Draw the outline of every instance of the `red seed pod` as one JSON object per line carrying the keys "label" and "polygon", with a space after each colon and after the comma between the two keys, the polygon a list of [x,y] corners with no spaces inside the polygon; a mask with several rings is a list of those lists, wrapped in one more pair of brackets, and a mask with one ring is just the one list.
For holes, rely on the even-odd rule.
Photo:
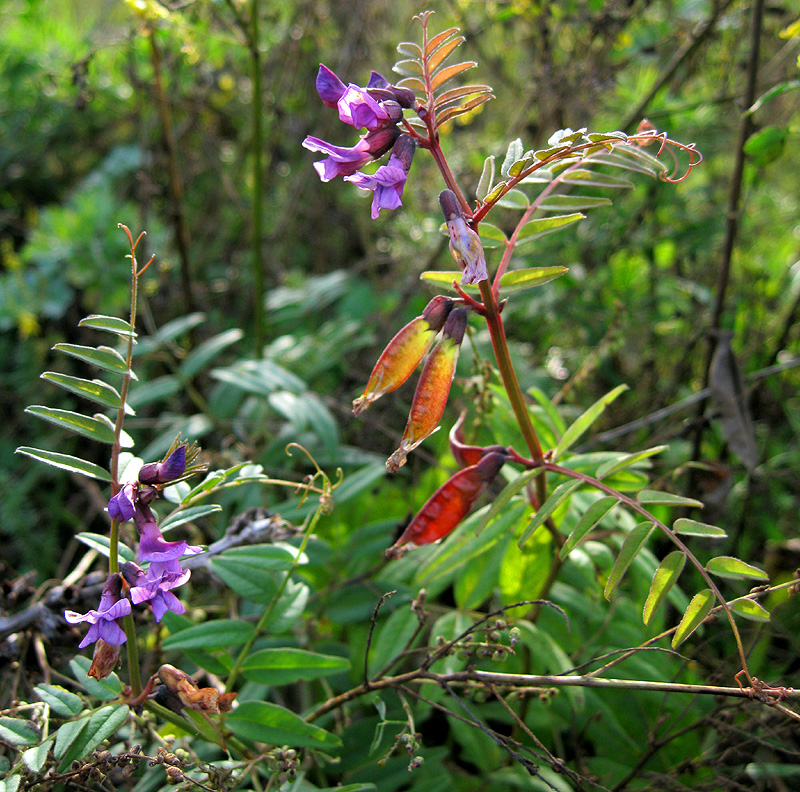
{"label": "red seed pod", "polygon": [[387,460],[387,469],[391,472],[396,472],[405,462],[408,453],[416,447],[436,430],[444,412],[451,384],[455,374],[456,365],[467,322],[467,311],[462,308],[456,308],[451,311],[443,329],[443,337],[433,349],[425,363],[416,389],[407,424],[399,447]]}
{"label": "red seed pod", "polygon": [[496,476],[508,457],[508,453],[495,451],[487,454],[478,463],[457,472],[435,492],[413,519],[396,543],[385,552],[386,557],[393,560],[402,557],[409,548],[433,543],[445,537],[460,523],[489,484]]}
{"label": "red seed pod", "polygon": [[477,464],[483,457],[492,452],[505,452],[505,447],[498,445],[494,445],[483,447],[466,445],[463,424],[467,413],[465,409],[461,414],[459,418],[452,428],[449,435],[449,443],[451,453],[458,465],[462,468]]}
{"label": "red seed pod", "polygon": [[353,402],[354,415],[358,415],[381,396],[398,388],[408,379],[430,348],[438,333],[442,328],[453,306],[453,300],[443,295],[432,298],[421,316],[417,317],[399,331],[389,343],[377,361],[365,389],[364,394]]}

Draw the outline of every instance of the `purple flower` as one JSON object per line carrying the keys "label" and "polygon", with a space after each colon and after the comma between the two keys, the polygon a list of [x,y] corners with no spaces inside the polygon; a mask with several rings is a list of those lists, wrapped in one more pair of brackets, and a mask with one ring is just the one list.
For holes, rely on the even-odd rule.
{"label": "purple flower", "polygon": [[371,132],[361,138],[354,147],[338,147],[312,136],[306,137],[302,144],[306,149],[323,153],[328,155],[327,159],[315,162],[314,166],[323,182],[327,182],[336,177],[354,174],[358,169],[372,160],[380,158],[393,146],[400,133],[395,127],[386,127],[375,132]]}
{"label": "purple flower", "polygon": [[455,194],[449,190],[444,190],[440,195],[440,203],[450,238],[450,253],[463,271],[461,284],[475,284],[489,278],[483,248],[477,233],[467,225]]}
{"label": "purple flower", "polygon": [[371,212],[372,219],[378,218],[381,209],[394,210],[402,205],[401,198],[415,149],[415,143],[409,136],[401,135],[396,144],[387,164],[378,168],[376,172],[370,176],[360,172],[345,176],[344,180],[351,182],[361,189],[374,191]]}
{"label": "purple flower", "polygon": [[131,598],[134,605],[149,601],[151,605],[156,622],[160,622],[166,612],[170,611],[180,614],[185,613],[185,608],[171,590],[184,584],[189,578],[191,574],[190,570],[183,570],[177,560],[165,562],[152,562],[146,573],[139,569],[137,579],[131,589]]}
{"label": "purple flower", "polygon": [[337,105],[341,121],[358,129],[364,127],[371,131],[375,131],[389,124],[397,123],[402,113],[398,106],[393,120],[384,106],[369,95],[366,89],[350,84],[339,99]]}
{"label": "purple flower", "polygon": [[345,85],[332,70],[320,63],[320,66],[316,80],[316,88],[321,99],[325,105],[332,108],[336,108],[339,100],[346,89]]}
{"label": "purple flower", "polygon": [[111,498],[108,504],[108,513],[111,518],[120,522],[129,521],[134,517],[138,486],[136,483],[129,483],[124,485],[116,495]]}
{"label": "purple flower", "polygon": [[175,561],[184,555],[200,553],[202,549],[198,546],[189,546],[186,541],[167,542],[161,533],[149,506],[137,503],[135,522],[140,533],[139,550],[139,562],[164,562]]}
{"label": "purple flower", "polygon": [[144,464],[139,472],[138,479],[140,483],[152,485],[161,485],[174,480],[182,476],[186,468],[186,444],[181,444],[165,459],[161,462]]}
{"label": "purple flower", "polygon": [[126,642],[126,635],[119,623],[120,619],[131,613],[131,604],[129,600],[121,597],[122,581],[119,574],[114,573],[108,576],[107,581],[102,593],[100,603],[97,610],[90,610],[87,614],[82,615],[70,610],[65,611],[65,619],[72,624],[87,622],[91,625],[87,634],[79,645],[81,649],[101,639],[110,645],[118,646]]}

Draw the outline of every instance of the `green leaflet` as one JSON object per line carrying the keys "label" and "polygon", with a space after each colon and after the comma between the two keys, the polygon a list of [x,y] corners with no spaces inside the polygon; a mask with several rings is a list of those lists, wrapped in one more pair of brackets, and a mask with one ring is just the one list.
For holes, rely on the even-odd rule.
{"label": "green leaflet", "polygon": [[672,647],[676,648],[688,638],[702,623],[713,607],[715,599],[711,589],[704,589],[693,597],[682,618],[672,640]]}
{"label": "green leaflet", "polygon": [[629,387],[623,384],[618,386],[598,400],[590,407],[565,431],[553,453],[553,460],[557,459],[580,438],[583,433],[593,424],[602,413],[607,405],[613,401]]}
{"label": "green leaflet", "polygon": [[649,625],[656,611],[679,577],[685,565],[686,557],[681,551],[676,550],[667,555],[661,563],[654,574],[643,612],[643,622]]}
{"label": "green leaflet", "polygon": [[605,496],[594,502],[581,517],[578,523],[571,533],[570,533],[560,551],[560,557],[564,560],[567,556],[587,534],[591,532],[595,527],[614,507],[618,502],[617,498],[613,496]]}
{"label": "green leaflet", "polygon": [[720,577],[731,579],[758,580],[766,581],[769,579],[766,572],[737,558],[729,556],[718,556],[710,560],[706,565],[706,570],[710,573]]}
{"label": "green leaflet", "polygon": [[58,468],[100,480],[110,482],[111,478],[109,472],[95,464],[73,456],[29,447],[17,447],[15,453],[19,453]]}
{"label": "green leaflet", "polygon": [[639,524],[626,536],[608,579],[604,591],[604,596],[609,600],[634,558],[642,548],[649,537],[654,527],[653,523],[648,521]]}

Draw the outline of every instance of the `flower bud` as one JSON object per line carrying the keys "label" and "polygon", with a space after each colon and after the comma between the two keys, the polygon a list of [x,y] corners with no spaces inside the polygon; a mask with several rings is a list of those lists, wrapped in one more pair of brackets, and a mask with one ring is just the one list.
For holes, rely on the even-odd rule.
{"label": "flower bud", "polygon": [[386,551],[385,556],[390,559],[400,558],[407,550],[409,545],[413,547],[429,544],[439,540],[446,536],[460,523],[489,484],[497,475],[509,456],[504,452],[490,452],[475,465],[466,468],[456,473],[435,492],[413,519],[396,543]]}
{"label": "flower bud", "polygon": [[429,349],[439,331],[444,324],[453,306],[453,300],[444,296],[437,296],[427,305],[421,316],[415,318],[395,335],[377,361],[365,389],[364,394],[353,402],[353,411],[357,415],[383,395],[399,388],[411,375]]}
{"label": "flower bud", "polygon": [[468,226],[455,194],[449,190],[444,190],[440,195],[440,203],[444,216],[450,238],[450,253],[463,272],[461,281],[462,285],[475,284],[488,279],[488,275],[483,248],[477,233]]}
{"label": "flower bud", "polygon": [[181,444],[165,459],[157,463],[150,463],[143,465],[139,472],[138,479],[141,484],[161,485],[174,480],[183,475],[186,467],[186,444]]}
{"label": "flower bud", "polygon": [[436,430],[444,412],[451,384],[455,374],[456,365],[467,322],[467,311],[463,308],[456,308],[451,311],[443,328],[443,337],[434,348],[425,363],[414,396],[406,428],[399,447],[386,462],[389,472],[395,472],[404,464],[408,453],[416,447]]}

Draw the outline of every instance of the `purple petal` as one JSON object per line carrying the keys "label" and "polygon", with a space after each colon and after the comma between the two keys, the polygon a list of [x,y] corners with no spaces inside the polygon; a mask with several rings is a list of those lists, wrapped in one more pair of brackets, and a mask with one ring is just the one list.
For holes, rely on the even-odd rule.
{"label": "purple petal", "polygon": [[372,89],[382,89],[389,86],[388,80],[379,73],[373,70],[371,73],[367,88]]}
{"label": "purple petal", "polygon": [[332,70],[320,63],[320,66],[316,80],[316,87],[319,95],[324,104],[329,107],[335,108],[340,98],[346,89],[345,85]]}
{"label": "purple petal", "polygon": [[95,625],[98,629],[98,633],[97,638],[101,639],[112,645],[120,645],[126,642],[126,635],[124,631],[117,622],[113,621],[102,621]]}
{"label": "purple petal", "polygon": [[197,546],[189,546],[186,541],[166,542],[156,523],[154,521],[145,523],[140,527],[139,562],[165,562],[175,560],[186,554],[195,554],[201,552],[201,548]]}
{"label": "purple petal", "polygon": [[303,142],[303,148],[328,154],[327,159],[315,162],[314,166],[323,182],[327,182],[339,175],[350,175],[372,159],[364,138],[356,146],[349,148],[335,146],[315,137],[309,136]]}
{"label": "purple petal", "polygon": [[125,522],[131,520],[135,513],[136,484],[125,484],[115,496],[111,498],[108,504],[108,513],[111,518],[120,522]]}

